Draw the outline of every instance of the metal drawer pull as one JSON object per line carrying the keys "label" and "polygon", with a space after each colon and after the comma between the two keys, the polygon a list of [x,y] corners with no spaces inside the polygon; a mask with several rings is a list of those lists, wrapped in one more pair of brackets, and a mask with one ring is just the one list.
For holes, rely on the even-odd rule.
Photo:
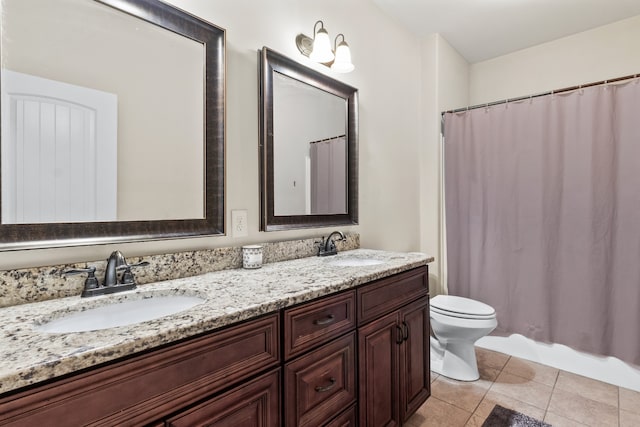
{"label": "metal drawer pull", "polygon": [[330,384],[326,386],[316,386],[315,389],[316,392],[326,392],[332,389],[336,384],[336,379],[333,377],[329,378]]}
{"label": "metal drawer pull", "polygon": [[322,319],[313,320],[315,321],[313,323],[317,325],[326,325],[331,323],[335,320],[335,316],[333,314],[329,314],[328,316]]}
{"label": "metal drawer pull", "polygon": [[399,344],[401,344],[404,340],[404,332],[403,328],[399,325],[395,325],[397,333],[396,339],[396,343]]}
{"label": "metal drawer pull", "polygon": [[403,321],[402,324],[403,332],[404,336],[403,340],[405,341],[408,340],[409,336],[409,328],[406,322]]}

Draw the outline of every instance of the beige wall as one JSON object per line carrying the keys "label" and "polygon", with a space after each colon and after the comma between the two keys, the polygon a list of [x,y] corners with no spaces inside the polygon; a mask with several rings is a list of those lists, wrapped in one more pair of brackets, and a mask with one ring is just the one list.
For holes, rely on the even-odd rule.
{"label": "beige wall", "polygon": [[441,112],[450,109],[467,105],[469,88],[469,64],[442,36],[435,34],[423,39],[421,47],[422,66],[423,74],[422,105],[423,141],[420,146],[420,222],[421,250],[434,256],[435,260],[430,269],[430,286],[432,295],[444,292],[445,283],[443,276],[446,269],[443,243],[444,239],[444,219],[441,202],[442,196],[442,145],[440,137]]}
{"label": "beige wall", "polygon": [[[324,235],[335,228],[360,232],[362,247],[407,251],[420,250],[419,215],[419,142],[421,133],[420,98],[420,45],[418,40],[386,16],[369,0],[330,0],[319,2],[292,0],[265,1],[245,0],[170,0],[174,5],[226,29],[227,48],[226,107],[226,229],[230,230],[230,210],[247,208],[249,217],[249,236],[245,238],[217,237],[124,244],[116,245],[127,256],[216,247]],[[258,134],[258,51],[263,46],[267,46],[358,88],[360,92],[360,226],[264,233],[258,231],[259,217]],[[321,65],[313,65],[296,50],[294,39],[301,32],[311,35],[313,23],[322,18],[331,37],[343,32],[352,49],[355,71],[345,75],[333,74]],[[4,252],[0,257],[0,268],[4,269],[106,258],[116,246],[105,245],[74,248]]]}
{"label": "beige wall", "polygon": [[640,73],[640,15],[628,19],[560,39],[472,65],[470,76],[470,103],[473,105],[515,97],[539,93],[570,86]]}

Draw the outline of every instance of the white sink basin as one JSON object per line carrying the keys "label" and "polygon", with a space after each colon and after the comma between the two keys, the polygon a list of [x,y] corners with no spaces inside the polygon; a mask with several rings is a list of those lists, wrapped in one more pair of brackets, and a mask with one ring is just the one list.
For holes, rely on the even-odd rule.
{"label": "white sink basin", "polygon": [[345,257],[343,258],[339,258],[333,259],[327,262],[328,265],[335,266],[347,267],[366,266],[370,266],[382,264],[385,262],[380,260],[367,258],[355,258]]}
{"label": "white sink basin", "polygon": [[204,302],[202,298],[190,296],[159,296],[155,297],[123,301],[68,314],[35,327],[39,332],[56,333],[66,333],[98,330],[134,324],[155,319],[184,311]]}

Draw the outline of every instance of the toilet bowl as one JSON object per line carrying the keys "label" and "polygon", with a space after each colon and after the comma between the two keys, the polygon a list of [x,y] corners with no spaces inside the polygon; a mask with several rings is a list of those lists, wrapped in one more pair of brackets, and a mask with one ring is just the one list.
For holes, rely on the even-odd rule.
{"label": "toilet bowl", "polygon": [[475,342],[495,329],[497,322],[495,310],[489,305],[468,298],[446,295],[438,295],[430,300],[430,314],[431,328],[435,337],[430,337],[431,371],[453,379],[465,381],[476,381],[479,377],[474,346]]}

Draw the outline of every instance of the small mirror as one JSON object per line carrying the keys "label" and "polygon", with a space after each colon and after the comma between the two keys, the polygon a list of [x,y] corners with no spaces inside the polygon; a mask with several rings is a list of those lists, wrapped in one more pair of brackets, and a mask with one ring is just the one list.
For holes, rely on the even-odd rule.
{"label": "small mirror", "polygon": [[308,68],[268,48],[262,48],[261,64],[261,230],[267,231],[358,223],[357,169],[357,89]]}

